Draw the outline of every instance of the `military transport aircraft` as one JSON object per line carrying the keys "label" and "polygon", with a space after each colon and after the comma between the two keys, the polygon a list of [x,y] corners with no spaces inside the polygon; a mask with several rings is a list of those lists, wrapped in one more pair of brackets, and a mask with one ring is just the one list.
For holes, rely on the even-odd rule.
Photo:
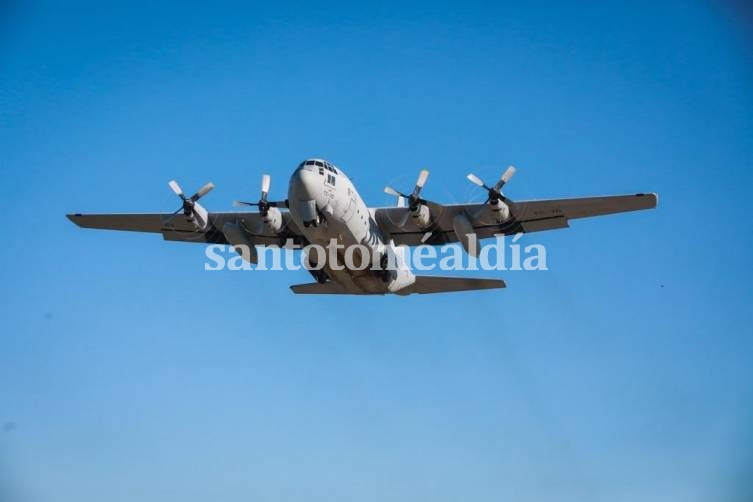
{"label": "military transport aircraft", "polygon": [[[421,193],[430,172],[422,169],[412,192],[406,194],[386,186],[385,192],[398,198],[397,207],[368,208],[351,181],[342,171],[326,160],[310,158],[300,163],[290,178],[287,199],[279,201],[268,200],[271,177],[263,174],[259,202],[236,202],[236,206],[255,206],[259,211],[233,212],[209,212],[197,202],[215,187],[209,182],[188,198],[174,180],[168,185],[182,201],[182,207],[173,213],[119,214],[68,214],[68,218],[80,227],[158,233],[166,240],[233,245],[248,250],[241,254],[246,261],[257,263],[256,245],[317,244],[325,248],[332,238],[345,247],[360,244],[379,257],[379,266],[358,270],[324,263],[321,267],[308,267],[316,282],[291,286],[292,292],[300,294],[418,294],[501,288],[505,287],[505,282],[499,279],[417,276],[406,266],[402,245],[413,246],[422,244],[437,245],[459,242],[467,252],[478,254],[474,240],[503,235],[566,228],[572,219],[638,210],[656,208],[657,194],[642,194],[512,202],[500,191],[516,171],[511,165],[494,185],[490,186],[471,173],[467,179],[488,193],[486,202],[444,205],[421,198]],[[386,267],[388,255],[395,265]]]}

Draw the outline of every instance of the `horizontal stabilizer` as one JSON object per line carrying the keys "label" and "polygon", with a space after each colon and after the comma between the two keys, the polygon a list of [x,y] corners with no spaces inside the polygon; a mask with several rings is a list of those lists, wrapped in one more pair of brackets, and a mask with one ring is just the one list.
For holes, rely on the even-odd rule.
{"label": "horizontal stabilizer", "polygon": [[406,292],[412,293],[423,294],[477,290],[506,288],[506,284],[504,280],[498,279],[471,278],[465,277],[448,277],[426,276],[417,276],[414,284],[406,288]]}
{"label": "horizontal stabilizer", "polygon": [[[459,277],[418,276],[414,284],[395,292],[400,295],[415,294],[426,294],[446,292],[453,292],[504,288],[506,285],[504,281],[499,279],[490,279]],[[338,294],[343,295],[352,294],[356,295],[373,294],[379,295],[388,293],[369,293],[350,290],[335,282],[317,283],[319,282],[294,285],[290,287],[295,294]]]}
{"label": "horizontal stabilizer", "polygon": [[358,294],[353,292],[348,291],[338,283],[332,282],[323,283],[315,282],[311,283],[299,284],[290,286],[290,289],[296,294]]}

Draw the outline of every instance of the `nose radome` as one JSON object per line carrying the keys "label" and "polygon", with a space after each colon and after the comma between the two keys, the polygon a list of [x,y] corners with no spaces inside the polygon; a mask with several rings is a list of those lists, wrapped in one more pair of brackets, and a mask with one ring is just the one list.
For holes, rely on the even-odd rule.
{"label": "nose radome", "polygon": [[316,199],[316,191],[317,183],[319,180],[317,175],[311,171],[303,169],[299,169],[293,174],[290,185],[289,196],[289,200],[311,200]]}

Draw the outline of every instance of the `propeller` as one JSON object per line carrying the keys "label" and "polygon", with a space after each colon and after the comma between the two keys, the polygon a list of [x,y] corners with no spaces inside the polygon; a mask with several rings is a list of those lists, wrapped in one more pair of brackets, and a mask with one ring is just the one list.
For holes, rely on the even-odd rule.
{"label": "propeller", "polygon": [[209,182],[203,186],[194,194],[190,197],[187,197],[180,186],[175,180],[171,180],[168,184],[174,193],[179,196],[182,201],[182,206],[172,214],[176,214],[182,210],[185,216],[191,219],[193,216],[196,202],[204,196],[214,188],[214,183]]}
{"label": "propeller", "polygon": [[[410,194],[405,194],[394,189],[394,188],[387,186],[384,188],[384,192],[398,198],[397,203],[397,207],[405,207],[406,200],[410,211],[405,211],[398,225],[403,228],[407,223],[412,213],[416,213],[422,205],[425,206],[428,202],[419,196],[422,189],[427,181],[429,174],[429,170],[423,169],[420,172],[413,190]],[[424,217],[428,219],[428,214]]]}
{"label": "propeller", "polygon": [[467,175],[467,179],[476,185],[488,191],[488,195],[487,202],[496,203],[499,199],[503,199],[505,198],[501,191],[502,187],[512,178],[516,171],[515,166],[509,166],[502,175],[495,185],[492,187],[487,186],[481,179],[472,173]]}
{"label": "propeller", "polygon": [[270,208],[275,207],[285,206],[285,201],[269,201],[268,198],[271,182],[271,177],[267,174],[263,174],[261,182],[261,191],[260,200],[257,202],[233,201],[233,205],[237,207],[246,206],[255,206],[259,208],[259,212],[262,216],[266,216],[268,213]]}
{"label": "propeller", "polygon": [[420,171],[416,184],[412,193],[408,195],[398,191],[391,187],[387,186],[384,188],[384,192],[390,195],[407,199],[409,209],[412,211],[418,210],[419,205],[425,205],[427,201],[419,197],[419,195],[429,176],[429,171],[425,169]]}

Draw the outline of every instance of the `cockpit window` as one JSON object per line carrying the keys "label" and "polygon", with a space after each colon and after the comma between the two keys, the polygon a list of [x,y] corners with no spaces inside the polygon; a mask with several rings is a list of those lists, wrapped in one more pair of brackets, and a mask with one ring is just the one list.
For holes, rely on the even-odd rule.
{"label": "cockpit window", "polygon": [[318,167],[321,172],[324,169],[336,175],[340,173],[335,166],[329,162],[325,160],[304,160],[298,167],[299,170],[305,166],[314,166]]}
{"label": "cockpit window", "polygon": [[324,163],[327,169],[332,172],[336,174],[338,174],[338,172],[336,168],[330,163],[326,161]]}

